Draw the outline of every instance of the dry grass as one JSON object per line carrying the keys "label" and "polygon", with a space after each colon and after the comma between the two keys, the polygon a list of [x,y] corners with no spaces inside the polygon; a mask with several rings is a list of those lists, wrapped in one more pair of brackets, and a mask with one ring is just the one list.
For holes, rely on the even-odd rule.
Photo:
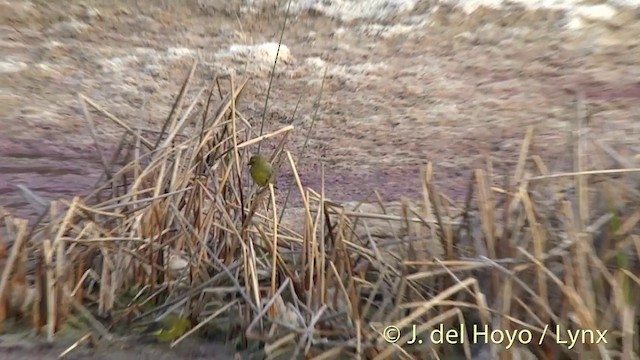
{"label": "dry grass", "polygon": [[[87,104],[125,129],[118,151],[110,160],[101,156],[105,171],[94,192],[85,197],[47,204],[23,188],[42,215],[35,224],[4,215],[8,239],[1,239],[0,320],[21,319],[50,340],[72,319],[81,319],[88,329],[79,342],[92,338],[120,341],[119,329],[132,323],[176,311],[188,314],[194,325],[191,331],[172,343],[171,347],[188,337],[212,332],[240,345],[263,344],[259,351],[269,357],[326,359],[339,357],[359,359],[485,357],[507,359],[524,350],[548,359],[579,358],[589,351],[597,358],[633,359],[640,351],[638,332],[638,305],[640,242],[638,189],[628,185],[628,178],[637,183],[636,168],[590,172],[585,153],[591,148],[597,155],[597,168],[603,168],[605,155],[616,158],[615,150],[592,146],[582,132],[583,109],[578,109],[574,146],[575,174],[549,174],[542,159],[528,152],[534,137],[532,128],[526,135],[514,175],[493,175],[491,162],[472,174],[467,202],[458,207],[436,190],[431,164],[423,171],[423,198],[415,202],[403,201],[401,215],[388,213],[381,201],[379,213],[367,213],[325,200],[324,189],[305,189],[297,175],[294,157],[284,149],[293,125],[259,136],[235,105],[248,80],[216,79],[185,106],[187,91],[194,73],[195,63],[158,138],[153,139],[130,127],[83,95],[79,95],[94,141],[98,142]],[[248,149],[268,139],[280,143],[272,157],[281,159],[280,173],[290,172],[304,205],[297,218],[281,218],[276,199],[283,195],[270,187],[256,190],[247,180]],[[518,331],[529,344],[490,343],[473,343],[471,328],[484,325],[509,332]],[[463,345],[432,343],[428,334],[442,324],[443,330],[468,328]],[[573,345],[560,343],[578,330],[607,331],[605,342],[579,341]],[[385,342],[382,335],[388,325],[402,330],[402,338],[394,343]],[[388,225],[388,238],[383,241],[371,237],[369,227]],[[197,121],[202,132],[189,136],[182,133],[183,126]],[[409,344],[413,324],[423,344]]]}

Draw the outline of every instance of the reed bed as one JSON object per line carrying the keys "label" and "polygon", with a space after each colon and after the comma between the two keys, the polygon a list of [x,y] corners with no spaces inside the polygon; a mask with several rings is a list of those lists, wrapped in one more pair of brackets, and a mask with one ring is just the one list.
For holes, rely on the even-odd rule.
{"label": "reed bed", "polygon": [[[105,171],[93,192],[83,197],[40,204],[42,216],[33,224],[5,215],[6,237],[1,241],[0,324],[21,321],[52,342],[71,320],[85,324],[86,332],[79,340],[120,341],[126,334],[120,330],[141,321],[160,318],[169,312],[180,312],[192,319],[192,329],[169,345],[173,347],[189,337],[218,337],[268,358],[297,359],[353,358],[357,359],[494,358],[568,358],[635,359],[640,352],[639,321],[640,243],[637,169],[629,165],[601,171],[592,171],[584,153],[588,147],[601,156],[596,159],[614,158],[627,165],[615,150],[590,144],[577,120],[573,173],[550,174],[542,158],[530,153],[534,129],[528,130],[514,174],[493,174],[491,163],[471,174],[466,202],[456,205],[436,188],[431,163],[423,171],[423,198],[399,202],[392,211],[382,200],[353,206],[331,202],[323,189],[305,189],[297,173],[294,158],[286,149],[287,137],[295,128],[290,125],[259,137],[235,105],[248,79],[220,78],[199,90],[190,105],[185,100],[195,69],[194,64],[163,127],[151,135],[132,128],[86,97],[79,95],[93,137],[97,140],[89,106],[125,129],[117,152],[109,159],[100,154]],[[265,140],[279,144],[271,157],[279,163],[279,175],[288,173],[303,205],[283,218],[278,199],[284,192],[271,186],[258,190],[248,179],[246,165],[252,149]],[[197,123],[200,131],[192,136],[183,132],[186,123]],[[565,342],[578,331],[581,337],[575,343]],[[488,338],[473,331],[487,327]],[[229,83],[227,94],[219,85]],[[517,334],[513,343],[506,334]]]}

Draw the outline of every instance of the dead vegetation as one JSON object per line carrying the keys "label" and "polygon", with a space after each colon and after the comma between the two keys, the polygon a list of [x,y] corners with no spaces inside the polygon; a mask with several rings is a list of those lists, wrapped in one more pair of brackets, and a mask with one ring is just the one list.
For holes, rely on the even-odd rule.
{"label": "dead vegetation", "polygon": [[[105,174],[90,195],[46,204],[27,189],[22,189],[42,214],[34,224],[5,215],[6,230],[1,241],[0,324],[22,323],[53,341],[69,322],[85,324],[85,334],[78,339],[118,342],[126,326],[175,311],[188,314],[194,327],[170,346],[188,337],[216,335],[269,358],[348,358],[371,359],[404,358],[525,358],[530,355],[550,359],[591,357],[634,359],[640,351],[638,304],[640,243],[637,170],[612,148],[604,148],[583,135],[582,108],[578,111],[574,141],[575,173],[550,174],[542,158],[528,152],[535,133],[529,128],[514,174],[493,174],[490,158],[485,169],[472,173],[466,203],[455,204],[436,189],[431,164],[423,170],[423,198],[390,207],[379,199],[365,204],[337,204],[321,189],[305,188],[297,175],[294,156],[286,151],[287,135],[295,129],[290,125],[262,136],[235,107],[248,79],[217,78],[188,104],[184,104],[195,68],[195,63],[163,128],[151,134],[131,128],[86,97],[79,95],[92,136],[98,142],[87,104],[125,129],[116,154],[110,160],[100,153]],[[246,163],[251,150],[264,140],[278,143],[273,157],[293,180],[291,189],[301,194],[303,207],[284,213],[282,200],[288,189],[255,189],[248,180]],[[508,336],[496,343],[481,336],[474,342],[473,327],[520,335],[511,345]],[[458,336],[438,344],[433,329],[458,330]],[[197,123],[201,131],[193,136],[182,133],[186,123]],[[395,343],[384,340],[395,333],[389,326],[396,326],[402,336]],[[613,170],[588,170],[606,168],[610,157],[619,165]],[[569,333],[588,334],[572,345]],[[423,343],[411,343],[414,331]],[[598,337],[606,330],[606,343]],[[588,163],[586,153],[594,155]]]}

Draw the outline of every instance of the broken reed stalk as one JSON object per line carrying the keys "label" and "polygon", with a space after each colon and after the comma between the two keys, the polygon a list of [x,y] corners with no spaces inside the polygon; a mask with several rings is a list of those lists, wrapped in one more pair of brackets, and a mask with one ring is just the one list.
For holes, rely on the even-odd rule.
{"label": "broken reed stalk", "polygon": [[0,278],[0,300],[7,296],[6,291],[8,283],[10,282],[11,276],[17,261],[19,260],[19,255],[22,250],[22,247],[26,240],[26,235],[27,220],[16,220],[17,233],[12,249],[6,262]]}
{"label": "broken reed stalk", "polygon": [[43,249],[45,269],[45,284],[46,291],[45,295],[46,303],[46,310],[47,318],[46,322],[47,326],[46,334],[47,342],[52,343],[54,339],[54,335],[56,326],[56,321],[55,294],[56,294],[54,282],[55,278],[53,270],[54,266],[53,261],[53,251],[50,239],[45,239],[43,242]]}

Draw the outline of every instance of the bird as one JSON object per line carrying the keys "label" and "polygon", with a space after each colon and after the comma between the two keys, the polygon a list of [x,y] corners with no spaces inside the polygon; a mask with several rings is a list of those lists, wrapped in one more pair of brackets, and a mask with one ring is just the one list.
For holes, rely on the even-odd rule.
{"label": "bird", "polygon": [[176,314],[169,314],[158,321],[154,321],[145,325],[146,327],[140,331],[143,336],[152,338],[159,342],[171,342],[179,338],[187,332],[191,327],[191,321],[186,317],[180,316]]}
{"label": "bird", "polygon": [[251,177],[256,184],[261,187],[266,186],[270,181],[274,186],[274,188],[278,189],[275,181],[272,164],[264,157],[260,154],[256,154],[251,156],[248,164],[250,167],[250,173]]}

